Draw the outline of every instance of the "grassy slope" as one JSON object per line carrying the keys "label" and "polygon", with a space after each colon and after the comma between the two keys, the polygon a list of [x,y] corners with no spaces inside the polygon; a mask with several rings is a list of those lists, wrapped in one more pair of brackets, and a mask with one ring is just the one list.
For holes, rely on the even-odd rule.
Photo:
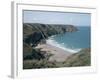
{"label": "grassy slope", "polygon": [[24,61],[24,67],[22,68],[26,69],[39,68],[48,68],[61,67],[69,67],[82,66],[90,66],[91,62],[90,59],[91,61],[90,53],[90,49],[88,48],[86,49],[84,49],[77,53],[72,55],[68,58],[67,57],[66,61],[62,62],[55,62],[57,61],[52,62],[48,61],[48,59],[34,60],[28,60]]}
{"label": "grassy slope", "polygon": [[65,66],[90,66],[91,63],[90,50],[89,48],[85,49],[84,49],[79,52],[74,54],[67,59],[66,60],[64,63]]}
{"label": "grassy slope", "polygon": [[[90,62],[90,49],[84,49],[78,53],[74,54],[67,59],[66,59],[66,61],[60,63],[55,61],[53,62],[48,61],[48,59],[51,55],[45,55],[46,52],[42,52],[40,50],[37,50],[31,47],[30,43],[33,43],[33,39],[35,41],[35,40],[38,40],[38,43],[40,40],[39,39],[41,39],[41,33],[35,27],[38,27],[44,33],[45,37],[51,36],[50,35],[59,34],[64,32],[72,32],[72,31],[77,31],[77,29],[74,26],[71,26],[71,25],[48,25],[46,24],[44,25],[44,24],[29,24],[27,23],[23,25],[23,39],[24,39],[23,50],[24,53],[23,52],[24,62],[23,62],[23,67],[24,69],[31,69],[31,68],[50,68],[50,67],[53,68],[53,67],[71,67],[71,66],[87,66],[90,65],[91,62]],[[28,40],[28,43],[26,43],[26,40]],[[35,33],[38,33],[37,36],[36,35]],[[64,27],[60,27],[60,26],[64,26]],[[65,28],[65,26],[67,26],[67,28]],[[39,39],[37,39],[37,38],[39,38]],[[39,37],[40,36],[40,38]],[[37,36],[38,36],[38,37]],[[36,38],[36,39],[35,38]],[[29,44],[28,44],[29,43]],[[36,44],[36,43],[35,43]],[[49,57],[48,57],[49,56]],[[47,57],[48,57],[48,58]]]}

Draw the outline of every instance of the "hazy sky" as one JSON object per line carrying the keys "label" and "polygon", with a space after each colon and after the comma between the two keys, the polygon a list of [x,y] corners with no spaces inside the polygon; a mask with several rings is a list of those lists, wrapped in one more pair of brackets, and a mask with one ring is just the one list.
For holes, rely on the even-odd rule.
{"label": "hazy sky", "polygon": [[23,11],[23,15],[24,13],[23,18],[23,22],[26,23],[39,23],[54,24],[70,24],[78,26],[90,26],[91,24],[91,15],[87,13],[71,13],[57,12],[53,12],[39,11]]}

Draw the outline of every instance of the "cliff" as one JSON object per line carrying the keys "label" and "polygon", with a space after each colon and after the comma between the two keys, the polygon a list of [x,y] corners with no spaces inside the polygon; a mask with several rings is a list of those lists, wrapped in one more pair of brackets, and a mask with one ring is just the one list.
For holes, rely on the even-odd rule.
{"label": "cliff", "polygon": [[77,31],[77,28],[72,25],[68,25],[56,24],[47,24],[33,23],[24,23],[23,26],[23,36],[24,42],[33,46],[36,46],[39,42],[43,41],[41,42],[45,42],[44,39],[48,38],[50,36],[58,34],[62,34],[66,32],[73,32]]}
{"label": "cliff", "polygon": [[50,24],[46,24],[32,23],[23,23],[23,59],[40,59],[45,57],[45,55],[41,54],[42,52],[33,48],[36,46],[38,45],[36,44],[42,43],[46,43],[46,39],[51,36],[53,35],[60,34],[64,34],[66,32],[73,32],[77,31],[77,28],[72,25],[64,25]]}
{"label": "cliff", "polygon": [[83,49],[77,53],[73,54],[66,59],[65,61],[61,62],[54,61],[52,62],[51,60],[51,63],[48,59],[52,56],[54,55],[50,54],[48,55],[45,51],[41,51],[41,47],[40,49],[36,49],[35,46],[37,46],[38,43],[45,43],[45,39],[46,39],[51,36],[54,35],[63,34],[67,32],[76,32],[78,30],[75,26],[71,25],[67,25],[55,24],[48,24],[32,23],[24,23],[23,26],[23,69],[27,69],[40,68],[46,68],[65,67],[86,66],[90,66],[91,64],[91,56],[90,52],[91,52],[90,48]]}

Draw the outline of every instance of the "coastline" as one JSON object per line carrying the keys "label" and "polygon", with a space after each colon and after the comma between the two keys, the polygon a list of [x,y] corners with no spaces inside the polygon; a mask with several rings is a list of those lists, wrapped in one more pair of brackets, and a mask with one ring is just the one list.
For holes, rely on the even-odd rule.
{"label": "coastline", "polygon": [[[85,66],[90,65],[91,61],[91,57],[90,50],[87,48],[83,48],[85,47],[89,47],[90,45],[90,35],[89,33],[90,29],[88,28],[82,28],[78,29],[78,28],[72,25],[61,25],[45,24],[41,24],[35,23],[37,24],[31,23],[32,24],[27,23],[23,25],[24,29],[24,35],[23,39],[24,43],[23,48],[23,61],[24,61],[23,65],[23,69],[43,68],[45,68],[68,67],[81,66]],[[87,36],[84,36],[85,35]]]}
{"label": "coastline", "polygon": [[51,45],[49,44],[39,44],[34,48],[38,48],[37,49],[41,48],[41,51],[46,51],[46,53],[51,54],[52,54],[54,55],[50,57],[49,60],[50,61],[54,61],[61,62],[65,61],[68,57],[72,55],[73,53],[62,49]]}
{"label": "coastline", "polygon": [[78,49],[73,49],[67,48],[63,45],[65,44],[63,43],[60,44],[53,39],[54,36],[51,36],[47,41],[46,39],[46,44],[51,45],[58,48],[63,49],[65,51],[72,53],[76,53],[80,51],[81,49],[82,48]]}

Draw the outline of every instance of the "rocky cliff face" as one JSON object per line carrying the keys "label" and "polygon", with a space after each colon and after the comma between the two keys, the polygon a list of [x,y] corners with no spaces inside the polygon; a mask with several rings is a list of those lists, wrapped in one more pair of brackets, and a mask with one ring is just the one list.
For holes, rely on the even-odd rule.
{"label": "rocky cliff face", "polygon": [[36,46],[41,40],[44,41],[42,40],[48,38],[48,37],[53,35],[60,34],[67,32],[73,32],[77,31],[77,28],[72,25],[62,25],[58,24],[60,25],[56,24],[46,24],[32,23],[24,23],[23,26],[23,36],[24,42],[33,46]]}

